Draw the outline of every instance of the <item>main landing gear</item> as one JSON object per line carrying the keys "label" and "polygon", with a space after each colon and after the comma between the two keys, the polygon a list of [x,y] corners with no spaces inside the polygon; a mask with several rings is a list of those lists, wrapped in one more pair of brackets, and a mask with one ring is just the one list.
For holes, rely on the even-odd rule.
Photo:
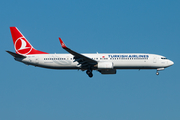
{"label": "main landing gear", "polygon": [[90,78],[93,77],[92,70],[90,69],[89,68],[86,72],[87,74]]}

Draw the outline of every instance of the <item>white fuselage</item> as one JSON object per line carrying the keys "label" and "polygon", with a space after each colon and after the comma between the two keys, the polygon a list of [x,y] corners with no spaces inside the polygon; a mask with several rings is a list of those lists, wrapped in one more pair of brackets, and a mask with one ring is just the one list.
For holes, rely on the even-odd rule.
{"label": "white fuselage", "polygon": [[35,49],[19,30],[15,27],[10,27],[11,34],[13,39],[14,46],[16,53],[9,51],[5,51],[7,52],[15,58],[15,60],[22,62],[28,65],[31,65],[45,68],[56,69],[79,69],[83,71],[86,70],[86,74],[90,77],[93,77],[92,71],[95,70],[99,71],[102,74],[116,74],[116,69],[157,69],[157,70],[156,74],[159,75],[158,71],[170,66],[174,64],[171,60],[169,60],[163,56],[158,55],[154,54],[134,53],[112,53],[98,54],[100,53],[94,54],[81,54],[67,47],[64,43],[60,37],[59,40],[62,48],[68,52],[70,54],[51,54],[41,51]]}
{"label": "white fuselage", "polygon": [[[171,60],[169,60],[163,56],[154,54],[134,53],[127,53],[129,54],[123,53],[110,53],[102,54],[96,53],[98,54],[81,54],[95,60],[99,62],[97,63],[107,62],[111,62],[113,65],[113,69],[154,69],[165,68],[174,64]],[[69,54],[39,54],[35,55],[26,55],[26,58],[22,59],[15,59],[18,61],[25,63],[25,64],[37,66],[46,68],[57,69],[81,69],[81,66],[77,63],[79,62],[74,61],[73,55]],[[97,70],[98,70],[98,66],[97,68],[96,66],[92,69]]]}

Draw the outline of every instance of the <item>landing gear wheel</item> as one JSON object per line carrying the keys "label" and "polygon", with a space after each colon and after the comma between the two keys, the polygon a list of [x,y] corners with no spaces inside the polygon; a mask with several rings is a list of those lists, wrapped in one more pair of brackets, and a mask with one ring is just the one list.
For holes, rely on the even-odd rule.
{"label": "landing gear wheel", "polygon": [[87,70],[86,73],[87,74],[89,75],[91,72],[90,70]]}
{"label": "landing gear wheel", "polygon": [[87,75],[91,78],[92,76],[93,78],[93,74],[91,73]]}
{"label": "landing gear wheel", "polygon": [[87,70],[86,73],[90,78],[93,77],[92,70]]}
{"label": "landing gear wheel", "polygon": [[159,75],[159,72],[157,70],[156,75]]}

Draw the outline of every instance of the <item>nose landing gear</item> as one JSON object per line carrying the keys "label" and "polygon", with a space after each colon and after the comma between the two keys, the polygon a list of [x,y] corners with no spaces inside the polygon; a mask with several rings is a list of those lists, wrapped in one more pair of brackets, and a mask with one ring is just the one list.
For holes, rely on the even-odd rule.
{"label": "nose landing gear", "polygon": [[158,68],[156,73],[156,75],[159,75],[159,72],[158,71],[163,70],[165,69],[163,68]]}
{"label": "nose landing gear", "polygon": [[159,75],[159,72],[157,70],[156,75]]}

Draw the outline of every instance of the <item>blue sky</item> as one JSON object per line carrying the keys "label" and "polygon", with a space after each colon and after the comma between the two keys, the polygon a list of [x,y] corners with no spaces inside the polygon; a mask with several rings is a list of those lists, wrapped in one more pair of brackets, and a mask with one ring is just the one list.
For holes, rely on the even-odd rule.
{"label": "blue sky", "polygon": [[[0,12],[1,22],[0,26],[1,44],[0,50],[1,54],[0,71],[1,75],[0,84],[0,119],[3,120],[37,120],[41,119],[46,120],[57,120],[61,119],[66,120],[78,120],[82,119],[87,120],[111,120],[153,120],[180,120],[180,91],[179,62],[180,56],[179,52],[180,48],[180,1],[176,0],[171,1],[163,0],[153,0],[149,1],[137,0],[128,0],[124,1],[116,0],[90,0],[92,1],[78,0],[74,1],[70,0],[62,1],[49,0],[39,1],[7,0],[5,1],[0,1]],[[14,60],[5,50],[14,51],[13,44],[9,28],[11,26],[16,26],[24,35],[36,49],[51,53],[68,53],[62,49],[59,43],[58,37],[61,37],[68,47],[78,52],[83,53],[152,53],[162,55],[173,61],[174,65],[160,72],[160,76],[156,76],[156,70],[118,70],[117,75],[102,75],[94,70],[94,77],[90,79],[85,72],[74,70],[51,70],[31,66],[27,66]]]}

